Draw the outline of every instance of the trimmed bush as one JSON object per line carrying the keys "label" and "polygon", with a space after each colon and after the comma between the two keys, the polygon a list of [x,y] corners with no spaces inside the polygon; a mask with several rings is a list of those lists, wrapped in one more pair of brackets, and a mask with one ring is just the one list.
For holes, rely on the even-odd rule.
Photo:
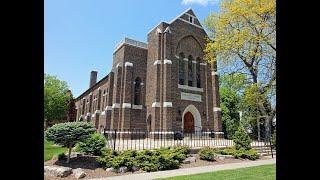
{"label": "trimmed bush", "polygon": [[64,147],[68,147],[69,149],[68,157],[67,159],[67,163],[69,163],[70,159],[71,150],[74,145],[78,142],[84,141],[86,139],[92,134],[97,131],[96,130],[92,123],[82,122],[68,122],[66,123],[62,123],[56,124],[49,128],[45,133],[45,137],[46,139]]}
{"label": "trimmed bush", "polygon": [[253,149],[247,150],[243,148],[241,148],[238,150],[234,148],[225,148],[222,152],[221,154],[227,155],[231,155],[238,159],[239,158],[246,159],[255,160],[259,158],[259,156],[256,150]]}
{"label": "trimmed bush", "polygon": [[113,168],[117,169],[122,166],[126,166],[131,171],[133,166],[136,166],[147,172],[153,171],[164,170],[174,169],[179,168],[180,163],[187,157],[188,148],[183,146],[179,146],[174,148],[164,148],[153,150],[154,151],[148,150],[144,150],[139,152],[130,150],[125,151],[121,153],[117,153],[109,149],[103,148],[101,156],[96,159],[104,168],[114,167]]}
{"label": "trimmed bush", "polygon": [[237,158],[247,159],[254,160],[258,159],[259,157],[256,151],[253,149],[247,150],[242,148],[240,149],[235,151],[234,157]]}
{"label": "trimmed bush", "polygon": [[82,142],[78,142],[75,147],[76,151],[78,152],[82,152],[87,154],[96,155],[96,156],[101,155],[101,149],[105,147],[106,145],[106,140],[104,136],[98,133],[94,133],[88,138]]}
{"label": "trimmed bush", "polygon": [[216,154],[215,156],[216,150],[214,148],[206,147],[202,148],[198,153],[200,155],[200,159],[205,160],[211,161],[215,161]]}
{"label": "trimmed bush", "polygon": [[235,148],[238,150],[242,148],[244,148],[246,150],[250,150],[251,148],[251,142],[252,142],[249,136],[242,127],[239,127],[237,131],[236,130],[234,137],[233,135],[233,140],[235,144]]}
{"label": "trimmed bush", "polygon": [[112,167],[113,164],[112,163],[113,158],[117,156],[118,154],[117,152],[112,150],[113,149],[108,148],[104,147],[106,148],[102,148],[101,152],[101,156],[97,157],[97,162],[101,164],[103,168],[108,168]]}

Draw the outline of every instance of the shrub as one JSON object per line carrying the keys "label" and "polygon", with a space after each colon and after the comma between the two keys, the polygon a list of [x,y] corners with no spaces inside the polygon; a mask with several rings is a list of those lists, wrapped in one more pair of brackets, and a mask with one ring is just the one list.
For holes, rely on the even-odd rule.
{"label": "shrub", "polygon": [[207,147],[205,147],[201,149],[198,153],[200,155],[200,159],[205,160],[212,161],[216,160],[214,159],[216,155],[215,154],[215,149],[213,148]]}
{"label": "shrub", "polygon": [[59,154],[58,155],[58,160],[60,161],[65,159],[66,157],[65,153],[61,153]]}
{"label": "shrub", "polygon": [[225,148],[222,152],[222,154],[227,155],[231,155],[235,157],[236,158],[240,158],[254,160],[259,158],[259,156],[256,150],[253,149],[247,150],[243,148],[241,148],[238,150],[234,148]]}
{"label": "shrub", "polygon": [[76,151],[81,152],[83,152],[87,154],[96,155],[101,155],[101,149],[105,147],[106,145],[106,140],[104,136],[98,133],[93,133],[95,134],[91,134],[91,136],[82,142],[78,142],[76,145]]}
{"label": "shrub", "polygon": [[251,140],[249,136],[245,131],[243,128],[239,127],[237,131],[235,133],[233,137],[233,140],[235,144],[235,148],[238,150],[242,148],[246,149],[247,150],[251,149]]}
{"label": "shrub", "polygon": [[221,153],[221,154],[226,155],[233,155],[234,157],[234,153],[235,155],[236,149],[234,148],[226,148],[222,150]]}
{"label": "shrub", "polygon": [[256,151],[253,149],[247,150],[242,148],[240,149],[235,151],[234,157],[236,158],[240,158],[254,160],[258,159],[259,157]]}
{"label": "shrub", "polygon": [[78,142],[84,141],[86,139],[92,134],[97,131],[96,130],[92,123],[82,122],[69,122],[65,123],[62,123],[56,124],[49,128],[45,133],[45,137],[48,141],[52,141],[56,144],[60,145],[64,147],[68,147],[69,149],[68,157],[67,159],[67,163],[69,163],[70,159],[71,150],[74,145]]}
{"label": "shrub", "polygon": [[139,152],[130,150],[121,153],[117,153],[109,149],[103,148],[101,156],[96,159],[102,166],[106,168],[108,167],[112,167],[117,169],[122,166],[126,166],[130,171],[133,166],[138,166],[143,170],[148,172],[152,171],[163,170],[174,169],[179,168],[180,163],[186,158],[188,149],[187,147],[179,147],[181,146],[173,148],[164,148],[153,150],[154,151],[148,150],[144,150]]}
{"label": "shrub", "polygon": [[112,150],[113,149],[108,148],[104,147],[106,148],[102,148],[101,152],[101,156],[97,157],[97,162],[101,164],[103,168],[108,168],[112,167],[113,164],[112,163],[113,158],[117,156],[118,154],[117,152]]}

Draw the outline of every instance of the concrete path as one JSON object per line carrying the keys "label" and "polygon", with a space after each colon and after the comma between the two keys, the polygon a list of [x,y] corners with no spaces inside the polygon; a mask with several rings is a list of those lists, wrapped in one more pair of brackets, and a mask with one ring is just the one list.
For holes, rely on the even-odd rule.
{"label": "concrete path", "polygon": [[203,166],[199,167],[187,168],[172,170],[153,172],[148,173],[132,174],[121,176],[116,176],[103,178],[91,179],[94,180],[136,180],[134,179],[141,180],[150,180],[158,178],[162,178],[176,176],[187,175],[217,171],[224,170],[242,168],[270,164],[275,164],[276,162],[276,158],[272,158],[274,159],[260,160],[247,162],[235,163],[217,165]]}

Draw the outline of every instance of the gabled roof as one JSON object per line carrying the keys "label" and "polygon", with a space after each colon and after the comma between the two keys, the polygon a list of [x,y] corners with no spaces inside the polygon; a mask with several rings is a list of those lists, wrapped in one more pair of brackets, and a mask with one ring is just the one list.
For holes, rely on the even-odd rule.
{"label": "gabled roof", "polygon": [[177,20],[180,20],[187,23],[199,28],[204,29],[202,26],[200,21],[198,20],[200,25],[188,22],[188,21],[182,18],[185,15],[191,16],[197,19],[198,19],[195,14],[191,8],[189,8],[187,9],[177,16],[170,21],[168,22],[162,21],[159,23],[148,32],[148,34],[157,27],[163,22],[169,24],[171,24]]}

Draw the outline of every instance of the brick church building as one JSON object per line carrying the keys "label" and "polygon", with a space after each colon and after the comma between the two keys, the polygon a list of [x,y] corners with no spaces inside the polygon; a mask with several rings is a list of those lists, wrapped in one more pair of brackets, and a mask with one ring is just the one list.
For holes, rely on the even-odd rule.
{"label": "brick church building", "polygon": [[147,37],[147,43],[142,42],[127,38],[121,41],[116,47],[113,54],[113,63],[111,72],[97,82],[97,71],[91,71],[90,78],[89,88],[78,97],[76,98],[77,120],[90,121],[100,130],[101,128],[122,130],[127,129],[143,129],[151,132],[159,130],[164,130],[168,131],[177,130],[183,130],[187,132],[193,132],[199,130],[212,130],[219,133],[222,129],[221,124],[221,111],[219,99],[219,83],[216,69],[216,65],[209,64],[203,61],[205,44],[205,38],[207,35],[191,8],[187,10],[169,22],[162,22],[148,32]]}

